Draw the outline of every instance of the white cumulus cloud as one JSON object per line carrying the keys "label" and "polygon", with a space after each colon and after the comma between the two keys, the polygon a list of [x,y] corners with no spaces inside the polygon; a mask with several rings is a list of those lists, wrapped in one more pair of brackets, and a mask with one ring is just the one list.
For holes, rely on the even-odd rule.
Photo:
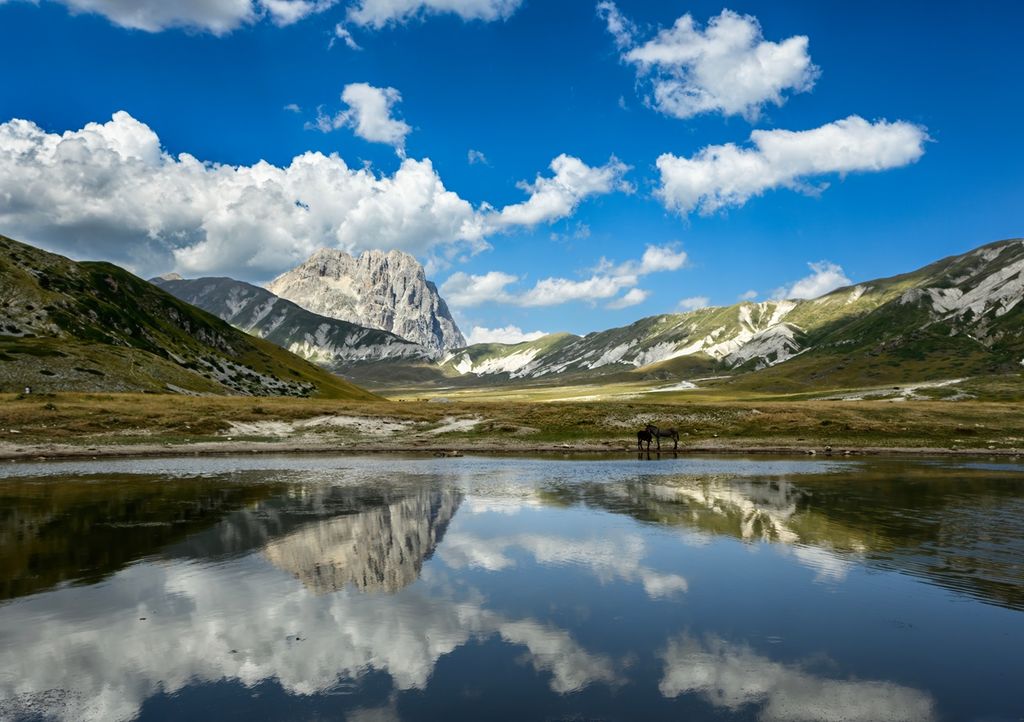
{"label": "white cumulus cloud", "polygon": [[103,15],[112,23],[121,27],[154,33],[173,28],[196,30],[218,35],[227,34],[242,26],[254,23],[266,16],[278,26],[289,25],[307,16],[324,11],[335,4],[335,0],[81,0],[57,0],[75,14],[84,13]]}
{"label": "white cumulus cloud", "polygon": [[454,14],[466,21],[473,20],[490,21],[503,20],[511,16],[522,4],[522,0],[358,0],[349,6],[348,21],[357,25],[378,29],[391,24],[397,24],[434,14]]}
{"label": "white cumulus cloud", "polygon": [[29,121],[16,119],[0,125],[0,222],[6,233],[80,257],[97,257],[124,263],[143,273],[174,268],[186,274],[225,272],[255,278],[265,277],[302,261],[319,247],[328,246],[354,251],[370,248],[396,248],[420,254],[437,245],[467,244],[476,250],[485,247],[475,209],[466,201],[446,188],[429,160],[405,159],[393,175],[379,175],[367,168],[351,168],[338,156],[307,151],[282,168],[262,161],[246,167],[204,162],[186,153],[174,157],[163,150],[154,131],[125,112],[117,112],[108,123],[90,123],[80,130],[50,134]]}
{"label": "white cumulus cloud", "polygon": [[412,130],[409,124],[392,116],[395,105],[401,101],[401,93],[396,89],[391,87],[379,88],[366,83],[352,83],[345,86],[341,95],[341,100],[348,105],[347,109],[339,112],[332,117],[320,113],[314,126],[325,132],[344,127],[351,128],[356,136],[368,141],[392,145],[400,156],[404,156],[405,138]]}
{"label": "white cumulus cloud", "polygon": [[640,304],[649,297],[650,292],[646,290],[638,288],[631,289],[621,297],[610,302],[605,307],[612,310],[619,310]]}
{"label": "white cumulus cloud", "polygon": [[[489,247],[487,236],[517,228],[513,221],[500,222],[503,212],[485,203],[476,208],[446,187],[429,159],[404,159],[394,174],[381,174],[366,166],[351,168],[340,156],[307,151],[283,167],[264,162],[236,166],[203,161],[187,153],[169,154],[152,128],[120,110],[107,123],[90,123],[80,129],[51,134],[30,121],[15,119],[0,124],[0,227],[8,234],[78,258],[101,258],[125,265],[143,275],[174,269],[186,275],[226,274],[261,281],[301,262],[321,246],[356,252],[368,249],[400,249],[422,257],[437,252],[450,257],[462,251],[478,252]],[[582,197],[597,192],[592,185],[559,213],[571,214]]]}
{"label": "white cumulus cloud", "polygon": [[339,23],[335,25],[334,34],[329,44],[329,48],[333,46],[336,40],[341,40],[350,50],[362,50],[361,46],[359,45],[345,25]]}
{"label": "white cumulus cloud", "polygon": [[474,149],[469,149],[467,153],[467,161],[469,165],[482,164],[487,165],[488,161],[485,154],[481,151]]}
{"label": "white cumulus cloud", "polygon": [[806,192],[822,191],[825,186],[811,187],[808,179],[836,173],[875,172],[907,165],[916,161],[923,155],[928,136],[924,128],[907,122],[882,120],[872,123],[858,116],[852,116],[813,129],[802,131],[776,130],[755,130],[750,134],[751,147],[741,147],[731,143],[706,147],[690,158],[665,153],[656,160],[661,182],[655,193],[669,209],[684,215],[694,210],[707,214],[728,206],[742,206],[751,198],[779,187]]}
{"label": "white cumulus cloud", "polygon": [[467,336],[468,345],[486,343],[515,344],[535,340],[547,335],[545,331],[524,332],[520,327],[512,325],[496,328],[488,328],[475,325]]}
{"label": "white cumulus cloud", "polygon": [[758,292],[754,289],[750,289],[743,293],[738,297],[738,300],[743,301],[749,301],[753,300],[758,296]]}
{"label": "white cumulus cloud", "polygon": [[765,40],[759,22],[755,17],[724,10],[702,29],[689,13],[679,17],[671,27],[660,31],[650,40],[639,44],[636,39],[637,29],[618,10],[612,2],[605,1],[598,4],[598,11],[626,61],[636,66],[639,79],[650,82],[652,95],[647,101],[656,109],[668,115],[683,119],[706,113],[718,112],[726,116],[738,114],[754,120],[766,104],[783,105],[787,92],[805,92],[811,89],[820,71],[810,60],[807,36],[794,36],[779,42]]}
{"label": "white cumulus cloud", "polygon": [[688,259],[686,252],[670,246],[655,246],[651,245],[646,248],[641,260],[640,265],[636,272],[641,275],[657,272],[677,270],[685,265]]}
{"label": "white cumulus cloud", "polygon": [[816,263],[808,263],[811,273],[807,276],[788,285],[775,290],[771,296],[778,299],[814,299],[841,287],[851,285],[852,281],[845,274],[840,265],[827,261],[821,261]]}
{"label": "white cumulus cloud", "polygon": [[274,23],[280,26],[290,25],[310,15],[322,12],[336,4],[337,0],[258,0],[259,6],[267,12]]}
{"label": "white cumulus cloud", "polygon": [[[51,0],[66,6],[72,14],[98,14],[120,27],[154,33],[176,28],[205,32],[220,36],[267,18],[277,26],[287,26],[339,4],[340,0]],[[437,14],[453,14],[465,20],[494,21],[508,19],[520,6],[523,0],[353,0],[348,6],[344,23],[336,24],[333,41],[339,39],[355,51],[361,49],[347,28],[348,24],[375,29]],[[28,0],[37,4],[40,0]],[[10,0],[0,0],[1,4]]]}
{"label": "white cumulus cloud", "polygon": [[610,298],[637,281],[635,277],[610,276],[596,275],[584,280],[574,280],[555,277],[542,279],[531,288],[519,295],[514,301],[519,305],[529,307],[558,305],[573,301],[591,301]]}
{"label": "white cumulus cloud", "polygon": [[678,308],[683,311],[693,311],[707,307],[710,302],[709,298],[705,296],[695,296],[682,299],[678,304]]}
{"label": "white cumulus cloud", "polygon": [[550,168],[554,174],[548,178],[538,174],[533,183],[523,181],[518,186],[529,194],[529,198],[523,202],[506,206],[493,218],[493,222],[501,226],[519,225],[532,226],[545,222],[551,222],[570,216],[583,200],[591,196],[611,193],[615,190],[631,193],[632,187],[622,178],[630,167],[612,157],[605,166],[589,166],[577,157],[561,154],[551,161]]}
{"label": "white cumulus cloud", "polygon": [[487,302],[504,302],[513,300],[506,287],[518,281],[520,277],[498,271],[491,271],[485,274],[479,275],[468,274],[461,271],[456,271],[442,284],[441,292],[449,305],[456,307],[468,307],[477,306]]}
{"label": "white cumulus cloud", "polygon": [[[597,12],[599,17],[605,21],[608,31],[612,36],[620,50],[625,49],[633,45],[637,30],[634,24],[620,12],[615,3],[608,0],[603,0],[597,3]],[[620,97],[620,105],[624,105],[624,99]]]}
{"label": "white cumulus cloud", "polygon": [[519,276],[498,271],[477,275],[460,272],[453,273],[441,286],[441,292],[453,307],[469,307],[491,302],[506,303],[526,307],[552,306],[574,301],[594,302],[611,299],[626,290],[622,297],[610,302],[607,308],[624,308],[641,302],[647,298],[648,292],[636,287],[641,277],[651,273],[676,270],[684,266],[687,259],[686,253],[671,246],[648,246],[641,259],[615,264],[603,259],[589,278],[578,280],[559,277],[550,277],[539,280],[531,287],[518,291],[507,288],[522,280]]}

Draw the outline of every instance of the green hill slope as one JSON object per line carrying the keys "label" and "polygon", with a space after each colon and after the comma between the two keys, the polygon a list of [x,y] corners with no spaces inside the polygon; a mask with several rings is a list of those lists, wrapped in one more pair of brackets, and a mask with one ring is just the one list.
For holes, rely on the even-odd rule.
{"label": "green hill slope", "polygon": [[79,263],[0,236],[0,390],[19,390],[26,385],[41,390],[176,391],[190,393],[308,396],[370,400],[374,395],[266,341],[242,333],[216,317],[186,303],[113,264],[97,262]]}
{"label": "green hill slope", "polygon": [[718,381],[777,392],[1020,372],[1024,353],[1024,240],[1012,239],[983,246],[967,253],[943,259],[913,272],[841,288],[819,298],[753,302],[643,318],[629,325],[579,337],[563,334],[515,345],[485,344],[451,352],[441,366],[464,384],[505,382],[580,383],[647,378],[682,379],[725,374],[730,378]]}

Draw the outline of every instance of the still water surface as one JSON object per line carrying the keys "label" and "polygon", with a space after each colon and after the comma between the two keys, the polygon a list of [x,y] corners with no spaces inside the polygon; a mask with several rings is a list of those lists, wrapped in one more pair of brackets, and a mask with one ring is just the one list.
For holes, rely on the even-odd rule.
{"label": "still water surface", "polygon": [[681,458],[650,462],[633,460],[248,457],[11,464],[0,467],[0,719],[472,719],[1020,720],[1024,714],[1024,465],[942,461]]}

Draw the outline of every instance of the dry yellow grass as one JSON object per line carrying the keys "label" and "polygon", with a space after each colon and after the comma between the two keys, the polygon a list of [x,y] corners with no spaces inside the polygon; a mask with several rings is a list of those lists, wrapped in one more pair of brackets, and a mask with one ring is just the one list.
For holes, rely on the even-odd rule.
{"label": "dry yellow grass", "polygon": [[[55,394],[24,397],[0,395],[0,441],[16,445],[61,444],[135,444],[143,440],[173,444],[223,439],[232,422],[293,421],[323,416],[341,416],[406,421],[410,434],[389,436],[386,443],[399,449],[411,433],[426,433],[454,418],[478,420],[475,425],[431,438],[452,446],[503,445],[512,450],[523,446],[559,443],[635,443],[635,431],[648,421],[680,429],[683,447],[812,447],[830,445],[837,448],[892,447],[974,448],[1007,450],[1024,447],[1024,408],[1017,404],[981,402],[908,401],[897,403],[886,401],[649,402],[645,401],[554,402],[462,401],[443,403],[408,401],[359,403],[311,399],[232,397],[194,397],[148,394]],[[358,435],[358,430],[346,429],[343,434]]]}

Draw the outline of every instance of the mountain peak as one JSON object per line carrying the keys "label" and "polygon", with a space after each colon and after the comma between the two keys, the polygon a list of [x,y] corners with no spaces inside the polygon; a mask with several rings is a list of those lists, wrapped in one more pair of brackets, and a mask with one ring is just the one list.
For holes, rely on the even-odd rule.
{"label": "mountain peak", "polygon": [[463,346],[466,342],[434,284],[426,280],[423,267],[412,255],[398,250],[367,250],[355,256],[338,249],[323,248],[315,252],[308,260],[270,282],[267,287],[271,292],[317,314],[393,333],[436,352]]}

